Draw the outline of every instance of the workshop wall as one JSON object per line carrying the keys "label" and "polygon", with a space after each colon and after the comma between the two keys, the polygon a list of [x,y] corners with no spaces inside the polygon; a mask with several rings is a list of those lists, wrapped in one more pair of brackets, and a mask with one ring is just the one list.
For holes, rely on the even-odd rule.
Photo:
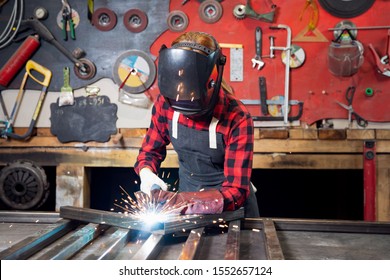
{"label": "workshop wall", "polygon": [[[323,119],[346,119],[348,115],[346,110],[337,104],[336,100],[346,104],[345,93],[349,86],[357,87],[353,103],[354,110],[372,124],[390,122],[390,113],[386,106],[390,101],[388,90],[390,83],[389,77],[378,72],[374,52],[368,47],[371,43],[380,58],[385,57],[388,52],[388,20],[386,11],[390,8],[390,0],[376,0],[370,9],[356,16],[346,18],[332,15],[320,4],[325,1],[313,1],[318,10],[313,10],[313,5],[304,10],[307,1],[290,1],[276,0],[272,1],[276,6],[271,23],[246,16],[238,20],[232,12],[242,2],[232,1],[219,1],[217,5],[210,1],[153,1],[94,1],[94,11],[102,8],[112,11],[116,14],[116,25],[107,31],[100,30],[88,20],[88,12],[87,1],[69,1],[72,8],[77,12],[75,33],[76,39],[63,40],[60,15],[61,5],[60,1],[47,1],[33,0],[25,2],[25,18],[29,17],[37,7],[44,7],[48,12],[48,17],[41,21],[67,50],[72,51],[78,47],[85,51],[85,57],[96,65],[96,73],[92,79],[81,79],[71,70],[70,82],[76,97],[87,95],[84,88],[94,86],[100,88],[99,94],[108,96],[112,102],[118,105],[117,118],[117,128],[149,127],[151,103],[148,98],[153,99],[158,93],[157,83],[153,76],[153,69],[157,64],[158,50],[162,44],[168,44],[182,32],[192,30],[205,31],[213,34],[221,44],[238,44],[242,50],[242,59],[231,56],[240,50],[228,47],[223,49],[228,58],[224,77],[234,88],[237,96],[241,99],[258,101],[260,97],[259,76],[266,78],[267,100],[276,100],[285,94],[286,75],[281,50],[274,50],[275,58],[269,58],[270,50],[270,36],[274,36],[274,44],[278,47],[284,47],[288,44],[286,29],[269,29],[280,24],[291,27],[293,50],[292,60],[294,65],[290,71],[289,88],[289,99],[303,102],[303,112],[299,120],[310,125]],[[328,28],[352,26],[363,29],[353,30],[363,58],[357,72],[348,76],[336,76],[329,71],[328,57],[329,47],[339,34]],[[37,127],[50,127],[50,104],[55,103],[61,94],[60,90],[63,83],[62,69],[66,66],[73,70],[73,63],[50,43],[41,39],[41,45],[31,58],[51,70],[54,74],[37,123]],[[128,50],[146,52],[145,62],[152,60],[154,65],[143,66],[150,71],[144,83],[149,85],[148,90],[135,93],[139,86],[134,80],[126,81],[125,88],[132,98],[140,98],[144,101],[141,107],[122,103],[118,99],[118,88],[124,80],[123,74],[119,73],[121,55]],[[28,127],[41,85],[29,80],[26,86],[27,92],[14,125],[18,127]],[[11,110],[24,72],[23,68],[19,73],[2,92],[8,112]],[[251,60],[255,55],[255,27],[260,27],[262,31],[262,52],[264,65],[260,70],[253,68]],[[269,0],[249,1],[252,10],[259,15],[265,15],[273,11]],[[22,42],[18,42],[0,49],[0,66],[4,65]],[[213,12],[222,13],[220,19],[215,22],[206,22],[204,12],[210,10],[204,3],[212,4]],[[123,24],[129,10],[136,10],[136,14],[141,20],[141,32],[137,23]],[[0,21],[7,22],[12,6],[11,0],[2,7]],[[253,116],[263,116],[258,105],[247,105]],[[291,105],[290,116],[298,116],[298,105]],[[280,115],[282,111],[278,108],[269,116]],[[307,32],[309,24],[315,24],[315,30]],[[354,1],[358,6],[361,1]],[[383,64],[389,63],[384,58]],[[318,11],[318,23],[316,17]]]}

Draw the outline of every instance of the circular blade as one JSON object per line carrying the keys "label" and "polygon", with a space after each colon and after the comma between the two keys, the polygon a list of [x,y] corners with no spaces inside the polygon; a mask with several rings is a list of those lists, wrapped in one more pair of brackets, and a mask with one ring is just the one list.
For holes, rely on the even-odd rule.
{"label": "circular blade", "polygon": [[[290,63],[290,68],[297,68],[303,65],[303,64],[305,60],[305,54],[304,50],[300,46],[293,44],[292,46],[291,44]],[[288,52],[284,51],[283,51],[281,55],[282,60],[285,65],[286,63],[287,57],[286,53]]]}
{"label": "circular blade", "polygon": [[[278,95],[276,96],[274,96],[270,99],[273,101],[278,104],[276,104],[268,105],[268,110],[270,115],[275,117],[279,117],[284,115],[284,96]],[[288,104],[288,111],[290,110],[290,106]]]}
{"label": "circular blade", "polygon": [[142,51],[138,50],[130,50],[121,54],[116,61],[114,65],[113,71],[113,75],[115,83],[119,86],[123,85],[122,90],[129,93],[141,93],[145,91],[150,88],[154,81],[156,76],[156,67],[153,60],[149,55]]}

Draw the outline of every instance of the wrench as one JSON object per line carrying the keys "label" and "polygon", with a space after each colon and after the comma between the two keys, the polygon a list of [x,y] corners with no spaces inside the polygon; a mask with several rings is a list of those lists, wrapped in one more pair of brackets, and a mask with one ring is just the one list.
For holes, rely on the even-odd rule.
{"label": "wrench", "polygon": [[254,58],[252,58],[252,67],[254,68],[257,66],[258,71],[259,70],[263,67],[265,63],[261,60],[262,40],[262,32],[260,27],[256,27],[255,34],[255,42],[256,54]]}

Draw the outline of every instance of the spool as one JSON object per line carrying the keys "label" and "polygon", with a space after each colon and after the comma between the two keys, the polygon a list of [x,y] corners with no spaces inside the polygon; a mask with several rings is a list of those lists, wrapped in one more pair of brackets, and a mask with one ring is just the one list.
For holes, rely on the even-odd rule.
{"label": "spool", "polygon": [[5,65],[1,68],[0,73],[0,85],[2,86],[7,87],[11,80],[16,76],[19,71],[25,64],[33,54],[37,50],[40,45],[39,37],[30,35],[25,40],[19,47],[16,51],[8,60]]}

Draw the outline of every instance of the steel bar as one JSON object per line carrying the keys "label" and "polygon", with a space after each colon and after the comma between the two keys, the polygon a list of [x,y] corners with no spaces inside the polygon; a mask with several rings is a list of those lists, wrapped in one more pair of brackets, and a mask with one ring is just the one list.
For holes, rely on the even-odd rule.
{"label": "steel bar", "polygon": [[26,237],[26,238],[5,250],[0,253],[0,259],[5,260],[26,259],[42,249],[46,246],[50,244],[54,241],[63,236],[79,225],[79,222],[66,220],[61,220],[57,223],[53,224],[31,236]]}
{"label": "steel bar", "polygon": [[104,225],[92,224],[92,223],[82,227],[82,228],[78,230],[70,236],[62,241],[59,241],[54,247],[50,249],[45,253],[38,257],[36,259],[45,260],[63,260],[68,259],[76,253],[91,241],[101,234],[102,230],[104,230],[108,227]]}
{"label": "steel bar", "polygon": [[220,214],[206,215],[193,215],[177,216],[164,222],[157,222],[151,225],[149,225],[126,214],[120,213],[115,213],[106,211],[68,206],[60,207],[60,216],[64,218],[78,220],[86,222],[104,224],[133,230],[137,230],[149,232],[154,232],[163,235],[180,231],[184,231],[212,224],[224,222],[244,218],[244,209],[242,208],[235,211],[228,211]]}
{"label": "steel bar", "polygon": [[228,235],[226,243],[226,247],[224,259],[227,260],[238,260],[239,258],[240,246],[240,228],[241,224],[240,220],[234,220],[236,221],[231,221],[229,224]]}
{"label": "steel bar", "polygon": [[360,233],[379,234],[390,234],[390,222],[374,222],[360,221],[320,220],[311,220],[289,219],[273,219],[275,226],[276,230],[291,231],[308,231],[331,232]]}
{"label": "steel bar", "polygon": [[201,245],[202,246],[204,239],[204,235],[203,235],[205,228],[206,227],[199,227],[201,228],[192,229],[187,239],[179,257],[179,260],[192,260],[196,259],[196,258],[199,253]]}
{"label": "steel bar", "polygon": [[265,219],[263,220],[264,228],[264,232],[268,257],[269,260],[283,260],[284,258],[283,252],[281,248],[280,244],[274,224],[274,222],[270,219]]}
{"label": "steel bar", "polygon": [[204,215],[192,215],[180,216],[175,220],[169,221],[164,223],[164,229],[161,231],[155,231],[162,234],[167,234],[182,231],[190,230],[196,228],[215,224],[222,223],[239,219],[244,218],[244,207],[234,211],[227,211],[220,214]]}
{"label": "steel bar", "polygon": [[72,257],[72,259],[95,260],[109,260],[114,259],[125,246],[127,244],[129,236],[132,231],[116,227],[111,227],[106,231],[105,231],[99,239],[94,241],[92,246],[84,249],[92,253],[86,254],[88,253],[82,254],[82,253],[76,257]]}
{"label": "steel bar", "polygon": [[347,29],[352,30],[366,30],[383,29],[390,29],[390,26],[371,26],[357,27],[347,26],[349,27],[339,28],[328,28],[329,31],[342,31]]}
{"label": "steel bar", "polygon": [[61,219],[58,212],[37,212],[15,211],[0,211],[0,222],[5,223],[9,222],[12,223],[55,223],[57,222]]}
{"label": "steel bar", "polygon": [[[274,224],[277,231],[306,231],[329,232],[359,233],[376,234],[390,234],[390,222],[377,222],[361,221],[339,220],[328,220],[306,219],[280,218],[273,218]],[[264,219],[255,219],[247,218],[243,220],[244,228],[257,228],[261,229],[263,228],[261,224]]]}
{"label": "steel bar", "polygon": [[152,233],[141,248],[136,252],[132,259],[133,260],[146,260],[155,259],[161,250],[164,241],[163,236],[163,235],[155,233]]}

